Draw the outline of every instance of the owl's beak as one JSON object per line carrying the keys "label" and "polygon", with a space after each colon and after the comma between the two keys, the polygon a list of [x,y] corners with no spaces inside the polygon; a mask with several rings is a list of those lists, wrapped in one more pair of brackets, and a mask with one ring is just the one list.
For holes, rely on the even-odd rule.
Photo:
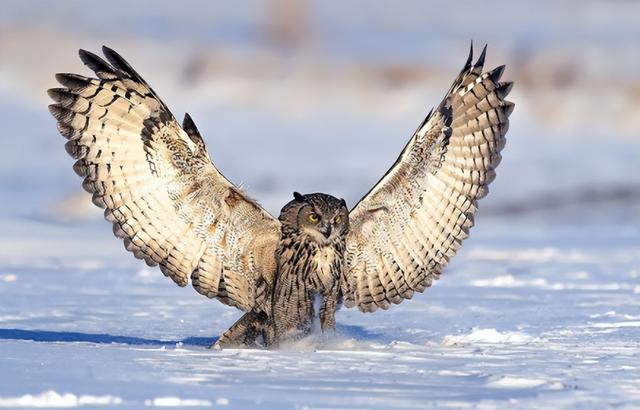
{"label": "owl's beak", "polygon": [[326,237],[324,238],[329,238],[331,234],[332,230],[332,226],[329,224],[327,224],[319,228],[319,231]]}

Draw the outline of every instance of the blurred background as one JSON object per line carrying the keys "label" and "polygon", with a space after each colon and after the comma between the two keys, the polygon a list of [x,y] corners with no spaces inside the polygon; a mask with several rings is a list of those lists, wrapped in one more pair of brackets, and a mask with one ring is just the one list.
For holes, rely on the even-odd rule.
{"label": "blurred background", "polygon": [[551,229],[567,229],[585,240],[614,232],[625,243],[635,243],[640,236],[640,3],[632,1],[538,1],[535,6],[504,0],[485,4],[473,1],[446,2],[353,0],[338,2],[283,0],[228,2],[111,0],[107,3],[80,1],[50,2],[4,1],[0,21],[0,116],[2,120],[0,175],[0,255],[7,264],[24,254],[48,264],[80,251],[87,257],[113,255],[112,263],[129,259],[81,188],[47,108],[46,89],[55,86],[54,72],[90,73],[77,58],[78,47],[98,52],[104,43],[120,52],[155,89],[179,119],[187,110],[196,122],[218,167],[275,215],[294,191],[327,193],[344,197],[352,206],[390,166],[430,108],[438,104],[465,61],[471,39],[477,51],[488,42],[487,68],[507,64],[503,78],[516,82],[510,98],[516,105],[498,176],[487,199],[482,202],[477,224],[493,235],[520,229],[543,245]]}
{"label": "blurred background", "polygon": [[[640,0],[449,1],[393,0],[94,1],[0,1],[0,380],[0,406],[119,404],[135,408],[181,397],[196,402],[250,409],[261,403],[268,408],[422,408],[425,397],[444,408],[597,408],[640,409],[640,32]],[[509,97],[515,104],[502,160],[487,198],[482,200],[472,233],[434,288],[389,311],[364,316],[354,309],[341,309],[337,315],[339,338],[315,353],[217,352],[215,357],[203,349],[240,316],[238,311],[178,287],[128,254],[81,187],[47,106],[55,72],[91,73],[78,59],[79,47],[99,53],[103,43],[120,52],[157,92],[179,120],[188,111],[196,123],[218,168],[276,216],[295,191],[328,193],[345,198],[351,207],[386,172],[430,109],[439,103],[465,62],[472,39],[477,54],[488,43],[487,70],[506,63],[503,79],[516,83]]]}

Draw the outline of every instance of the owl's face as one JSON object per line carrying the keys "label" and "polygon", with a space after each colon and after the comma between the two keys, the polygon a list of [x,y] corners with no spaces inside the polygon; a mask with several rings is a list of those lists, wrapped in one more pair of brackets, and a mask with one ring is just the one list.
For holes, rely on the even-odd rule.
{"label": "owl's face", "polygon": [[327,244],[338,238],[345,238],[349,229],[349,213],[345,201],[329,195],[318,193],[303,195],[296,192],[293,200],[283,207],[279,219],[285,227],[292,228],[302,234],[306,235],[315,241],[320,244]]}

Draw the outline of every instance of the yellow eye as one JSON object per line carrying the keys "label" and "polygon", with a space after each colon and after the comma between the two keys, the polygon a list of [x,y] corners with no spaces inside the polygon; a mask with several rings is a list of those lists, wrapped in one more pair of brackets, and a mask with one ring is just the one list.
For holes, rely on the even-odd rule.
{"label": "yellow eye", "polygon": [[318,223],[320,219],[319,215],[315,214],[316,213],[312,213],[308,215],[308,217],[309,221],[315,224],[316,223]]}
{"label": "yellow eye", "polygon": [[342,218],[339,214],[338,216],[335,217],[334,220],[335,223],[338,224],[341,222]]}

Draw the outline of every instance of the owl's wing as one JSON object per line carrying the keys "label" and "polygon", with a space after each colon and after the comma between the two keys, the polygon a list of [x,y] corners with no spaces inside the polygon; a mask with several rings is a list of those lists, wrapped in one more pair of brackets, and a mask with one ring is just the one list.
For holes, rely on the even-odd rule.
{"label": "owl's wing", "polygon": [[112,223],[115,235],[123,239],[127,249],[151,266],[159,265],[162,272],[180,286],[186,286],[191,276],[193,286],[199,293],[244,310],[249,310],[260,301],[266,283],[272,282],[275,269],[274,253],[279,237],[279,223],[256,203],[249,199],[217,170],[209,158],[203,140],[190,117],[186,115],[182,127],[152,89],[122,57],[107,47],[102,48],[107,61],[85,50],[80,51],[80,59],[95,72],[97,79],[73,74],[59,74],[55,77],[64,87],[47,91],[56,104],[50,105],[50,111],[57,120],[60,133],[68,139],[65,150],[77,160],[73,168],[84,179],[83,187],[92,194],[93,202],[104,209],[105,218]]}
{"label": "owl's wing", "polygon": [[477,206],[477,200],[486,195],[489,183],[495,178],[495,169],[501,159],[500,152],[504,145],[510,115],[514,105],[504,99],[512,88],[512,82],[499,82],[505,66],[483,73],[486,46],[477,62],[472,65],[472,50],[464,67],[441,103],[420,125],[396,162],[382,179],[360,201],[350,213],[351,229],[347,239],[346,264],[340,283],[346,307],[358,306],[360,310],[367,312],[397,304],[430,286],[468,235]]}

